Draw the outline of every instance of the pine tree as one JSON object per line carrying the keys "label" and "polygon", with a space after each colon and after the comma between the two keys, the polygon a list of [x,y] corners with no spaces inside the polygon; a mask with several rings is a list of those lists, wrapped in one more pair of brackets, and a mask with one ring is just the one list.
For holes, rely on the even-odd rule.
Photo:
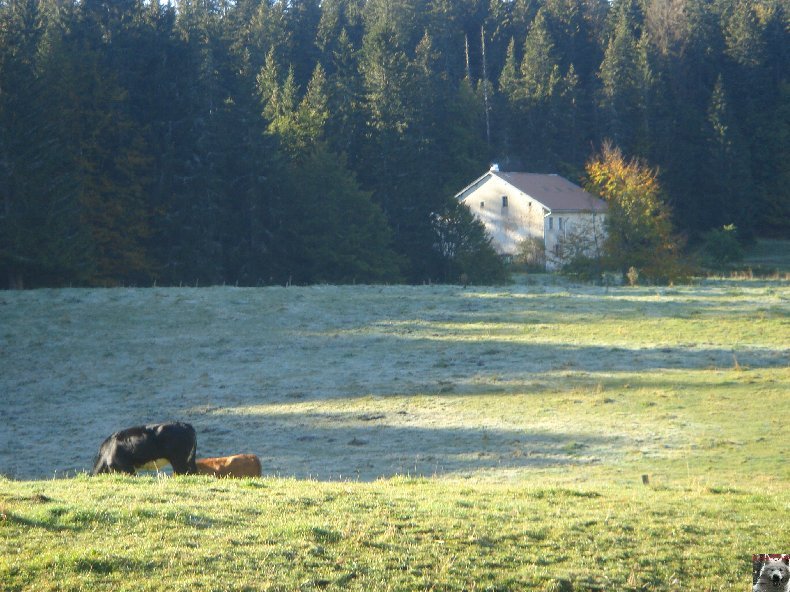
{"label": "pine tree", "polygon": [[646,7],[644,45],[649,66],[650,79],[645,91],[645,134],[640,150],[644,156],[661,167],[662,181],[678,227],[689,235],[695,235],[708,226],[711,210],[706,191],[699,191],[710,182],[703,166],[707,109],[712,87],[720,69],[720,64],[711,54],[713,48],[721,44],[718,18],[712,13],[707,2],[696,0],[677,2],[673,0],[654,0]]}
{"label": "pine tree", "polygon": [[540,11],[531,26],[525,42],[523,56],[520,69],[521,98],[525,100],[528,105],[535,105],[550,99],[556,93],[561,76],[554,44],[549,33],[544,11]]}
{"label": "pine tree", "polygon": [[332,51],[330,61],[332,73],[329,77],[328,84],[329,108],[331,115],[327,123],[327,139],[336,151],[347,154],[352,161],[361,156],[362,150],[361,146],[365,137],[367,124],[363,107],[365,91],[357,56],[357,51],[348,32],[344,28],[336,42],[336,48]]}
{"label": "pine tree", "polygon": [[442,151],[446,151],[448,163],[447,178],[444,193],[451,194],[476,174],[479,174],[480,163],[488,161],[489,155],[488,145],[481,140],[485,137],[485,101],[481,80],[476,90],[469,79],[465,79],[460,82],[456,94],[448,99],[446,113],[446,124]]}
{"label": "pine tree", "polygon": [[325,125],[329,117],[326,76],[323,68],[319,62],[314,70],[296,114],[298,125],[300,129],[301,142],[305,148],[314,146],[318,141],[323,139]]}
{"label": "pine tree", "polygon": [[518,121],[520,84],[515,49],[515,40],[511,38],[506,54],[504,64],[501,70],[498,85],[499,92],[498,96],[499,108],[495,110],[501,115],[496,120],[499,124],[500,132],[498,136],[500,146],[505,152],[509,152],[518,136]]}
{"label": "pine tree", "polygon": [[562,76],[552,40],[548,29],[544,11],[540,10],[533,22],[526,38],[520,70],[519,89],[516,95],[517,105],[523,115],[524,127],[520,132],[522,136],[521,150],[530,166],[540,170],[553,170],[558,160],[558,136],[557,129]]}
{"label": "pine tree", "polygon": [[[765,206],[775,200],[774,193],[784,191],[774,182],[780,174],[782,158],[787,159],[787,146],[775,142],[777,126],[781,126],[774,114],[782,109],[780,81],[787,80],[788,63],[787,48],[790,38],[785,10],[782,3],[766,2],[754,3],[741,0],[733,0],[724,6],[721,16],[721,28],[725,43],[724,52],[727,58],[723,64],[722,73],[727,84],[729,103],[736,117],[736,134],[743,138],[741,154],[749,158],[747,170],[751,177],[748,184],[752,186],[751,202],[760,205],[755,209],[766,227],[773,227],[772,219],[761,214],[770,210]],[[738,227],[740,235],[751,235],[754,220],[745,219]]]}
{"label": "pine tree", "polygon": [[336,74],[332,67],[332,56],[345,51],[343,47],[352,46],[360,46],[363,34],[363,15],[365,0],[321,0],[321,16],[318,26],[316,43],[322,53],[320,59],[327,68],[327,74],[330,78]]}
{"label": "pine tree", "polygon": [[[290,29],[286,10],[287,2],[262,2],[258,0],[243,0],[239,4],[243,11],[237,18],[243,34],[238,41],[237,53],[246,52],[249,56],[249,66],[246,74],[254,78],[263,66],[266,57],[272,49],[280,56],[287,56],[293,43],[292,39],[293,35]],[[245,18],[247,12],[250,16]]]}
{"label": "pine tree", "polygon": [[430,32],[433,45],[441,59],[441,63],[436,65],[438,69],[444,71],[450,80],[459,80],[466,74],[465,54],[461,51],[464,46],[466,23],[474,13],[474,0],[429,0],[425,9],[425,30]]}
{"label": "pine tree", "polygon": [[360,57],[360,68],[364,83],[363,107],[367,120],[362,151],[362,181],[374,190],[374,195],[391,221],[396,220],[400,210],[398,200],[402,198],[397,183],[400,160],[405,154],[404,135],[414,117],[404,98],[410,94],[411,76],[409,69],[409,59],[403,48],[398,45],[396,32],[385,23],[366,32]]}
{"label": "pine tree", "polygon": [[[537,13],[541,3],[537,0],[491,0],[489,4],[487,30],[491,30],[491,38],[494,45],[493,56],[497,56],[497,61],[502,62],[501,58],[510,39],[514,38],[521,39],[525,37],[529,28]],[[497,46],[501,47],[501,51],[497,51]]]}
{"label": "pine tree", "polygon": [[408,93],[410,82],[409,59],[404,49],[399,45],[397,32],[386,23],[366,33],[364,40],[360,62],[360,68],[364,77],[366,92],[366,108],[370,115],[370,125],[378,134],[397,135],[407,128],[412,115],[402,98]]}
{"label": "pine tree", "polygon": [[581,84],[574,65],[572,62],[561,82],[560,89],[559,108],[556,112],[558,133],[557,134],[557,151],[561,161],[573,167],[580,166],[581,154],[581,144],[580,139],[585,137],[589,131],[585,119],[585,113],[582,101]]}
{"label": "pine tree", "polygon": [[750,184],[748,164],[748,159],[742,152],[742,144],[738,135],[729,106],[722,77],[719,75],[713,90],[708,109],[708,157],[706,161],[705,174],[707,181],[706,199],[709,217],[702,228],[720,227],[738,221],[740,226],[750,232],[753,225],[747,195]]}
{"label": "pine tree", "polygon": [[279,83],[279,71],[272,52],[269,52],[265,65],[258,77],[258,88],[263,106],[263,116],[268,122],[268,133],[276,137],[292,159],[297,159],[308,152],[318,141],[323,139],[324,128],[329,115],[327,93],[327,83],[323,67],[317,63],[302,100],[298,100],[293,67],[289,70],[284,82]]}
{"label": "pine tree", "polygon": [[3,5],[0,9],[0,193],[0,273],[8,288],[20,288],[69,282],[84,283],[93,271],[90,236],[81,222],[82,208],[80,203],[78,178],[74,173],[62,120],[65,114],[61,102],[61,78],[63,71],[60,56],[62,49],[61,20],[65,15],[42,13],[39,5],[31,0],[20,0]]}
{"label": "pine tree", "polygon": [[315,65],[319,60],[319,49],[316,43],[318,29],[321,18],[321,8],[319,0],[294,0],[282,3],[286,5],[286,26],[290,34],[288,52],[284,57],[294,70],[295,79],[297,86],[304,86],[308,81]]}
{"label": "pine tree", "polygon": [[507,282],[508,275],[502,259],[495,251],[482,223],[473,216],[468,207],[454,200],[448,200],[444,208],[432,216],[435,235],[434,250],[442,257],[441,280],[450,283],[496,284]]}
{"label": "pine tree", "polygon": [[425,4],[424,0],[367,0],[364,7],[365,38],[378,31],[385,30],[389,32],[392,48],[415,47],[425,28],[420,21],[420,16]]}
{"label": "pine tree", "polygon": [[586,80],[594,75],[600,60],[601,45],[600,38],[604,36],[606,21],[611,11],[612,3],[608,0],[547,0],[546,5],[547,12],[551,15],[552,35],[561,47],[563,65],[567,66],[570,62],[576,64],[582,79]]}
{"label": "pine tree", "polygon": [[775,113],[776,125],[771,138],[777,147],[776,152],[774,173],[766,183],[765,198],[763,202],[764,210],[758,218],[767,235],[779,237],[786,236],[790,230],[790,201],[787,189],[790,185],[790,134],[790,82],[784,81],[781,85],[780,90],[779,107]]}
{"label": "pine tree", "polygon": [[724,10],[722,27],[726,44],[725,53],[737,63],[743,66],[759,66],[765,59],[765,45],[762,35],[762,28],[755,13],[754,3],[747,0],[733,0],[728,8]]}
{"label": "pine tree", "polygon": [[643,147],[642,143],[645,136],[645,91],[648,75],[644,44],[641,44],[635,34],[636,24],[630,20],[632,12],[623,8],[608,43],[599,71],[599,75],[602,85],[600,97],[600,108],[603,114],[605,125],[604,131],[617,144],[628,150],[637,150]]}
{"label": "pine tree", "polygon": [[290,165],[287,184],[289,205],[283,219],[282,231],[277,237],[283,249],[282,275],[294,283],[328,282],[339,283],[357,283],[398,280],[400,262],[391,247],[392,236],[384,216],[378,206],[374,204],[369,193],[361,189],[353,174],[349,171],[345,159],[331,152],[324,143],[318,143],[304,156]]}
{"label": "pine tree", "polygon": [[106,31],[103,39],[114,34],[114,27],[124,20],[121,14],[111,14],[112,20],[98,7],[83,6],[83,19],[75,29],[74,46],[82,51],[72,56],[68,65],[69,79],[75,85],[71,90],[72,101],[66,106],[67,118],[71,125],[69,133],[74,143],[73,151],[78,179],[83,222],[90,230],[96,267],[91,281],[103,285],[150,281],[154,270],[145,245],[150,233],[150,214],[146,198],[150,180],[150,159],[145,139],[130,117],[128,95],[104,64],[103,41],[93,35],[97,29]]}

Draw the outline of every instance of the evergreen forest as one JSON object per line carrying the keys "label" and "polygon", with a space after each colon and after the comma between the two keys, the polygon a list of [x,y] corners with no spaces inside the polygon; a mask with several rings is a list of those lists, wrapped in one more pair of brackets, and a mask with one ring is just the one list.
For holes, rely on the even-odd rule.
{"label": "evergreen forest", "polygon": [[178,285],[457,281],[461,273],[476,281],[494,281],[502,270],[480,227],[452,196],[496,162],[504,170],[555,173],[584,184],[585,165],[606,141],[657,169],[674,227],[691,245],[708,231],[734,224],[742,240],[790,234],[790,5],[787,0],[170,0],[0,0],[0,287],[83,285]]}

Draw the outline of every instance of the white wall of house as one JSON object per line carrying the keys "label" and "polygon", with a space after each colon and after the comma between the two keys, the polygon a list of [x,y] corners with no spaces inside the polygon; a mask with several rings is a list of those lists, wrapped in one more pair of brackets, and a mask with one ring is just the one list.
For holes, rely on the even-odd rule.
{"label": "white wall of house", "polygon": [[544,238],[546,250],[546,263],[547,269],[557,269],[572,258],[576,254],[584,254],[591,257],[599,256],[605,236],[605,214],[585,212],[552,212],[544,219]]}
{"label": "white wall of house", "polygon": [[533,237],[544,238],[544,216],[546,212],[542,205],[496,177],[493,177],[461,200],[484,225],[488,233],[492,238],[492,244],[500,255],[514,255],[518,250],[520,244],[524,239]]}
{"label": "white wall of house", "polygon": [[484,225],[487,232],[492,238],[492,245],[500,255],[511,256],[517,253],[522,242],[528,238],[539,238],[544,240],[546,251],[546,267],[551,270],[559,268],[573,256],[574,252],[582,252],[589,256],[595,256],[602,245],[604,236],[604,214],[587,212],[565,211],[552,212],[542,204],[496,176],[492,176],[470,191],[461,200]]}

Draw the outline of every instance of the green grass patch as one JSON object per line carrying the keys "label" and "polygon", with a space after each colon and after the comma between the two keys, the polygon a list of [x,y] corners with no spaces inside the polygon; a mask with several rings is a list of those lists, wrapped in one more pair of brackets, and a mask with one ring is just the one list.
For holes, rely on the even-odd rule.
{"label": "green grass patch", "polygon": [[740,590],[749,584],[751,552],[788,542],[790,506],[788,500],[754,486],[728,489],[676,485],[665,487],[593,485],[557,486],[398,478],[366,483],[329,483],[276,479],[223,483],[201,478],[158,479],[109,477],[27,483],[0,481],[0,579],[5,590],[459,590]]}

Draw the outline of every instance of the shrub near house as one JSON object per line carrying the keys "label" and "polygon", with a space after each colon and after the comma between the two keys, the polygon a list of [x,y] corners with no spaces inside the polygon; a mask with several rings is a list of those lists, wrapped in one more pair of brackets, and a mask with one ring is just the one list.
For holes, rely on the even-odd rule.
{"label": "shrub near house", "polygon": [[603,251],[603,268],[620,271],[625,276],[632,267],[640,278],[652,283],[667,283],[681,280],[690,276],[690,269],[680,256],[684,241],[676,234],[672,224],[671,212],[659,183],[657,170],[650,167],[642,160],[635,158],[627,159],[619,148],[606,142],[599,153],[588,162],[586,169],[589,181],[587,189],[605,199],[608,205],[606,224],[607,235]]}

